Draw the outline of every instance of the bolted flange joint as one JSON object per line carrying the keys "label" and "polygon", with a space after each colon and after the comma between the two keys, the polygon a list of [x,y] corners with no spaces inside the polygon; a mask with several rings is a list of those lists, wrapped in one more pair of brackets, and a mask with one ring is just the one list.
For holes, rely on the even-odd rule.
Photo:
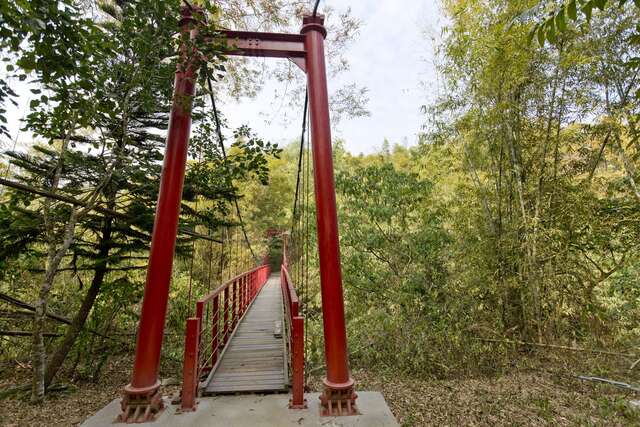
{"label": "bolted flange joint", "polygon": [[121,401],[121,405],[122,413],[117,417],[117,422],[126,423],[140,423],[153,421],[156,417],[164,408],[164,404],[162,400],[162,396],[160,390],[160,384],[158,381],[153,387],[143,388],[134,388],[130,384],[125,387],[123,399]]}
{"label": "bolted flange joint", "polygon": [[332,384],[325,377],[324,382],[324,391],[320,397],[321,405],[321,416],[351,416],[360,414],[356,404],[357,395],[353,388],[354,381],[351,378],[348,383],[342,385]]}

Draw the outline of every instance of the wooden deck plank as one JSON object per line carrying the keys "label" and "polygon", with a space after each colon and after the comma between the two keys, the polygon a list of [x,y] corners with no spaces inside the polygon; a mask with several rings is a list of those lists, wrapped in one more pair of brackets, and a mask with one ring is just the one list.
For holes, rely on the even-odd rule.
{"label": "wooden deck plank", "polygon": [[266,371],[258,373],[246,373],[242,372],[234,373],[226,373],[218,375],[217,379],[222,381],[231,378],[238,379],[242,379],[246,378],[249,379],[278,378],[282,378],[282,370],[278,371],[274,370],[275,371]]}
{"label": "wooden deck plank", "polygon": [[209,383],[202,392],[206,394],[219,394],[245,392],[272,392],[285,391],[287,387],[287,381],[284,370],[284,345],[283,338],[274,336],[278,326],[277,322],[282,322],[282,297],[278,275],[272,275],[268,280],[238,327],[231,341]]}

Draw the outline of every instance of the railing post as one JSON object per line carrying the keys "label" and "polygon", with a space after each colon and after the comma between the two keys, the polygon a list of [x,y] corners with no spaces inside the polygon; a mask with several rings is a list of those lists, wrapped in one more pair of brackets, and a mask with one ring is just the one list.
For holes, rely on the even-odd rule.
{"label": "railing post", "polygon": [[195,411],[197,405],[196,401],[198,382],[198,345],[200,322],[198,318],[189,318],[187,322],[184,353],[183,378],[181,405],[181,411]]}
{"label": "railing post", "polygon": [[249,298],[249,294],[250,288],[249,290],[250,284],[250,274],[245,277],[245,306],[248,308],[250,300]]}
{"label": "railing post", "polygon": [[251,274],[251,280],[250,295],[250,299],[253,300],[254,295],[255,291],[256,277],[256,271],[253,271]]}
{"label": "railing post", "polygon": [[251,277],[251,273],[249,273],[246,278],[245,289],[245,304],[248,308],[249,305],[250,299],[250,293]]}
{"label": "railing post", "polygon": [[[203,326],[202,327],[202,322],[204,310],[204,303],[200,301],[196,301],[196,311],[195,318],[197,318],[200,322],[199,326],[199,330],[202,330]],[[200,335],[198,335],[198,346],[200,345],[200,341],[201,339]]]}
{"label": "railing post", "polygon": [[228,286],[224,289],[223,318],[223,340],[222,338],[223,345],[226,345],[228,339],[229,329],[229,288]]}
{"label": "railing post", "polygon": [[244,275],[241,275],[238,280],[238,319],[241,317],[244,312],[243,295],[243,285]]}
{"label": "railing post", "polygon": [[212,341],[211,345],[212,357],[211,368],[213,369],[217,361],[219,344],[219,336],[220,332],[219,321],[219,297],[220,296],[216,295],[213,300],[212,307]]}
{"label": "railing post", "polygon": [[292,383],[292,397],[289,403],[289,408],[294,409],[302,409],[307,408],[307,402],[304,398],[304,349],[303,345],[304,335],[304,318],[297,316],[292,318],[292,343],[291,347]]}
{"label": "railing post", "polygon": [[196,304],[196,312],[195,317],[201,319],[203,318],[204,308],[204,302],[200,301],[197,301]]}
{"label": "railing post", "polygon": [[242,306],[243,308],[242,311],[244,315],[248,305],[247,290],[248,276],[249,275],[245,274],[242,279],[242,293],[241,291],[242,299]]}
{"label": "railing post", "polygon": [[238,307],[239,298],[238,297],[238,279],[235,279],[232,286],[233,287],[232,292],[233,290],[232,305],[232,330],[234,329],[238,321],[239,312]]}

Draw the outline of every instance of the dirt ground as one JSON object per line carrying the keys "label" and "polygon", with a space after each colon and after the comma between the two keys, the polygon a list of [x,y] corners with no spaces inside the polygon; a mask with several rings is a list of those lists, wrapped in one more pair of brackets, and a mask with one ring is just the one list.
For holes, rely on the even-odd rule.
{"label": "dirt ground", "polygon": [[[545,425],[574,426],[621,426],[640,425],[640,412],[629,408],[627,402],[640,396],[612,386],[578,380],[573,374],[593,374],[596,365],[578,367],[571,359],[538,359],[534,362],[520,363],[500,375],[440,380],[411,378],[403,375],[357,370],[353,374],[359,389],[381,391],[402,426],[541,426]],[[129,379],[130,362],[126,357],[110,363],[99,384],[78,382],[65,391],[52,394],[42,406],[33,406],[26,400],[16,397],[0,400],[0,426],[75,426],[119,395],[122,387]],[[8,378],[4,369],[0,389],[6,389],[11,384],[24,384],[28,379],[28,369],[16,367],[14,378]],[[629,381],[627,377],[610,369],[606,373],[610,378]],[[311,378],[310,387],[317,390],[320,378]],[[167,388],[171,392],[177,390],[176,386]]]}
{"label": "dirt ground", "polygon": [[638,398],[608,386],[592,384],[572,379],[560,379],[549,373],[541,372],[517,372],[495,378],[488,378],[430,381],[375,375],[368,372],[355,372],[363,388],[382,391],[398,422],[403,426],[542,426],[546,425],[561,426],[619,426],[640,425],[640,411],[630,409],[627,404],[628,399]]}
{"label": "dirt ground", "polygon": [[[34,405],[30,404],[26,395],[4,399],[0,400],[0,426],[34,426],[73,426],[81,424],[86,418],[104,406],[118,395],[123,385],[128,382],[128,375],[130,368],[130,362],[124,358],[111,362],[98,385],[88,382],[78,382],[74,384],[67,390],[50,394],[43,405]],[[29,383],[28,369],[17,366],[14,377],[10,379],[3,377],[2,389],[10,387],[9,380],[13,385]],[[3,375],[7,372],[5,368]]]}

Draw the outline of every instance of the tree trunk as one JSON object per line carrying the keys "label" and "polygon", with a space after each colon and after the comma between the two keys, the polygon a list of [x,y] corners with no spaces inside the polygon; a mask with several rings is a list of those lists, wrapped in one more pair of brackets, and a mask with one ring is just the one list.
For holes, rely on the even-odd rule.
{"label": "tree trunk", "polygon": [[[31,399],[33,403],[41,403],[44,399],[45,390],[44,379],[44,374],[46,359],[46,350],[43,337],[47,316],[47,299],[60,263],[72,241],[77,212],[75,207],[73,208],[64,232],[62,248],[56,248],[55,222],[51,212],[52,202],[49,198],[43,201],[43,209],[44,223],[48,254],[46,264],[44,277],[40,287],[37,300],[34,305],[33,331],[32,342],[32,360],[33,370]],[[52,172],[51,191],[55,194],[61,178],[64,159],[68,145],[71,129],[62,143],[58,159]]]}
{"label": "tree trunk", "polygon": [[85,323],[98,295],[106,273],[106,266],[100,266],[96,271],[90,286],[86,294],[78,311],[74,317],[71,324],[67,330],[63,340],[55,351],[49,362],[46,369],[44,383],[45,387],[49,387],[73,346]]}
{"label": "tree trunk", "polygon": [[[112,246],[111,240],[112,236],[113,222],[114,218],[111,216],[105,216],[101,239],[97,255],[98,261],[92,281],[79,309],[66,333],[62,343],[58,346],[47,367],[45,375],[45,388],[50,385],[63,364],[85,324],[96,300],[108,270],[108,264],[107,260]],[[108,199],[108,209],[115,209],[117,189],[111,189]]]}
{"label": "tree trunk", "polygon": [[[50,385],[70,352],[86,322],[96,300],[108,270],[108,257],[113,244],[111,243],[114,217],[106,214],[104,221],[101,240],[98,244],[97,264],[91,284],[83,300],[79,310],[74,317],[62,342],[56,350],[46,370],[44,381],[45,388]],[[107,208],[112,211],[116,210],[117,189],[111,181],[111,173],[108,173],[103,185],[108,186],[107,192]],[[123,135],[117,146],[117,155],[113,165],[113,169],[119,168],[123,162],[122,154],[125,144],[125,139],[128,122],[126,114],[123,119]]]}
{"label": "tree trunk", "polygon": [[[56,240],[55,225],[51,216],[51,199],[46,199],[44,203],[44,219],[49,251],[44,279],[40,288],[38,300],[35,306],[33,329],[33,339],[32,358],[33,368],[32,391],[32,402],[41,403],[44,399],[45,387],[46,350],[44,344],[43,335],[47,314],[47,299],[62,260],[75,238],[75,229],[77,222],[81,218],[95,206],[103,187],[111,178],[114,169],[112,167],[102,184],[95,188],[86,198],[86,205],[81,211],[75,205],[72,209],[67,222],[64,228],[63,241],[60,247],[56,247]],[[63,143],[61,154],[52,183],[52,189],[57,189],[61,174],[64,150],[67,148],[68,138]]]}
{"label": "tree trunk", "polygon": [[45,276],[40,288],[38,300],[35,305],[33,332],[32,362],[33,366],[32,397],[32,402],[36,403],[40,403],[44,400],[45,388],[45,376],[46,352],[43,335],[46,322],[47,302],[48,296],[54,281],[59,266],[63,258],[74,239],[74,234],[78,211],[73,208],[66,226],[62,245],[56,249],[54,241],[50,246]]}

